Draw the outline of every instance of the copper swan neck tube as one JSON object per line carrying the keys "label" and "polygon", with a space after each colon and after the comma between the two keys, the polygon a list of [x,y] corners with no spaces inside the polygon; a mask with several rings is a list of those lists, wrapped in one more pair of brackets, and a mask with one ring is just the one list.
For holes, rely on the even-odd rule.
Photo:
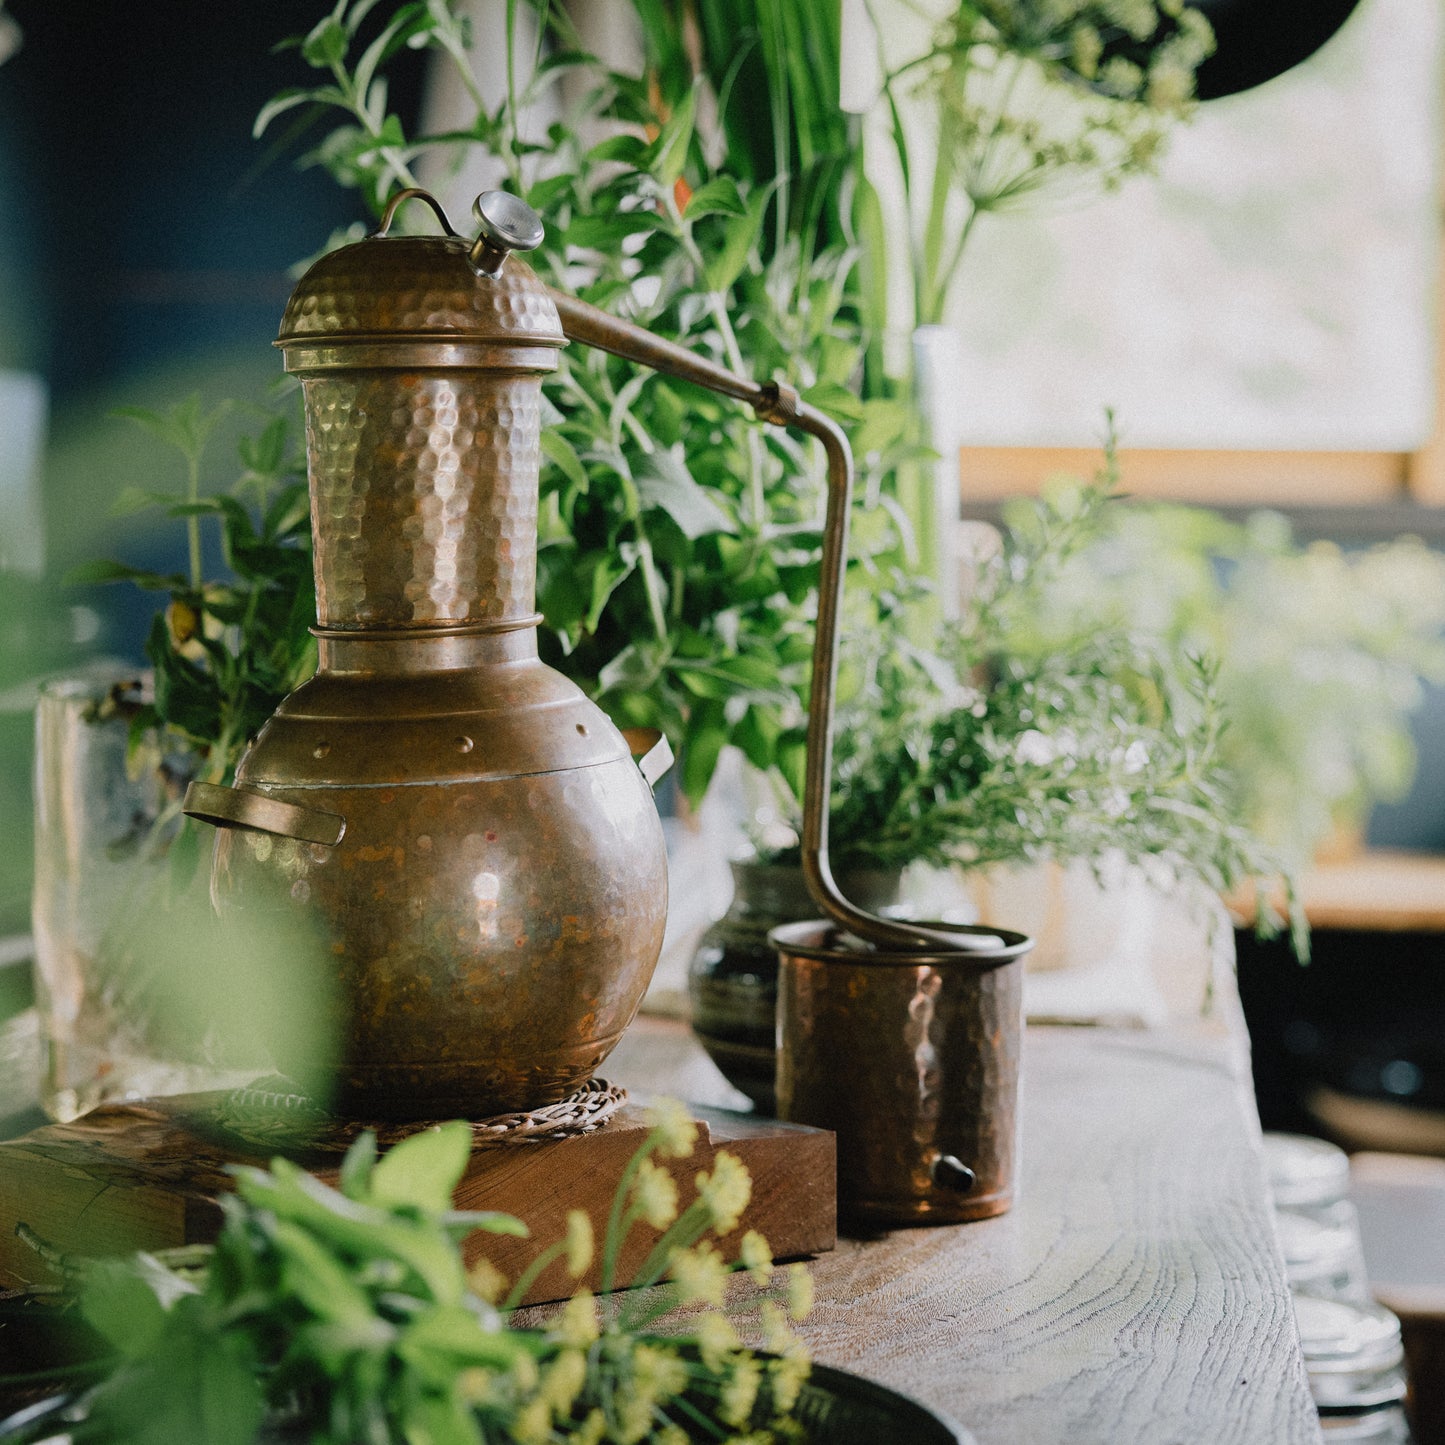
{"label": "copper swan neck tube", "polygon": [[881,918],[857,907],[842,894],[832,874],[827,846],[832,768],[832,714],[838,662],[838,624],[845,572],[854,462],[847,436],[833,419],[800,399],[787,384],[755,382],[554,288],[549,289],[567,338],[751,405],[760,420],[778,426],[795,426],[822,442],[827,462],[827,497],[812,670],[803,810],[802,867],[813,899],[838,926],[879,947],[985,952],[995,958],[1006,942],[996,934],[962,925],[930,924],[926,926]]}

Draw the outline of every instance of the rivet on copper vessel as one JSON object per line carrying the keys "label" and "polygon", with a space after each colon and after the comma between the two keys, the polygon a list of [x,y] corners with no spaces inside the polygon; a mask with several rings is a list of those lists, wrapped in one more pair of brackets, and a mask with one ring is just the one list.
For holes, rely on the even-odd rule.
{"label": "rivet on copper vessel", "polygon": [[318,760],[326,757],[331,750],[331,746],[329,742],[321,741],[313,750],[313,756]]}
{"label": "rivet on copper vessel", "polygon": [[465,735],[459,735],[455,740],[455,746],[458,752],[464,754],[470,753],[474,746],[473,739]]}

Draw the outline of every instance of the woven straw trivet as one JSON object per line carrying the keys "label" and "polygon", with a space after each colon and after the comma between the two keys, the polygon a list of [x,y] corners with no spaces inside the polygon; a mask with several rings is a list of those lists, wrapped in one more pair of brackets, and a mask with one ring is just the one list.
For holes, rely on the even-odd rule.
{"label": "woven straw trivet", "polygon": [[[344,1152],[363,1131],[370,1130],[384,1148],[442,1121],[415,1121],[403,1123],[369,1122],[341,1119],[324,1112],[289,1079],[273,1075],[231,1092],[218,1108],[213,1121],[232,1134],[254,1143],[300,1145],[323,1152]],[[585,1134],[600,1128],[627,1100],[627,1090],[596,1077],[563,1100],[532,1110],[507,1113],[470,1122],[475,1148],[535,1143]]]}

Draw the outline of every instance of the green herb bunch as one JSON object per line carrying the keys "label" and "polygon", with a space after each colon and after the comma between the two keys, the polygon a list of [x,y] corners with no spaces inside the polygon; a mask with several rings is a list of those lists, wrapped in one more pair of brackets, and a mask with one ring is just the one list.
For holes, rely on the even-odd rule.
{"label": "green herb bunch", "polygon": [[[1090,580],[1085,559],[1134,509],[1120,497],[1112,441],[1101,470],[1089,484],[1057,482],[1039,499],[1019,499],[1006,508],[1006,526],[979,563],[970,605],[945,649],[959,681],[924,689],[882,668],[887,707],[840,730],[836,770],[843,802],[835,827],[840,837],[862,838],[853,850],[879,866],[918,861],[969,868],[1037,860],[1100,862],[1111,855],[1145,867],[1162,882],[1197,880],[1224,894],[1254,880],[1272,881],[1288,872],[1282,853],[1253,830],[1239,805],[1219,663],[1206,645],[1189,646],[1082,600]],[[1259,922],[1269,932],[1279,921],[1263,906]],[[1302,921],[1294,910],[1297,943],[1303,948]]]}
{"label": "green herb bunch", "polygon": [[[70,573],[70,583],[127,582],[170,597],[154,620],[144,647],[155,673],[154,699],[131,713],[131,736],[136,747],[160,728],[162,749],[183,741],[200,755],[199,775],[209,781],[229,783],[242,751],[283,697],[308,677],[315,667],[315,645],[307,630],[315,615],[309,510],[303,463],[291,452],[288,420],[280,415],[238,442],[241,475],[228,491],[202,496],[201,481],[207,443],[228,408],[223,404],[207,411],[195,394],[163,413],[130,407],[120,411],[180,455],[184,467],[182,487],[176,491],[129,488],[118,497],[113,510],[121,517],[154,510],[184,526],[188,562],[185,572],[159,573],[114,561],[93,562]],[[209,518],[217,525],[227,578],[219,580],[205,576],[202,526]]]}
{"label": "green herb bunch", "polygon": [[[258,116],[258,132],[288,111],[342,119],[308,155],[375,208],[397,184],[415,184],[422,159],[443,170],[477,148],[503,165],[509,186],[548,219],[549,237],[532,262],[553,283],[748,376],[785,379],[847,421],[864,466],[849,591],[858,629],[887,628],[917,585],[905,571],[906,527],[888,492],[899,459],[917,451],[907,408],[883,397],[861,403],[853,392],[868,341],[852,300],[857,252],[820,223],[790,228],[798,198],[822,194],[781,173],[755,184],[723,118],[745,101],[728,84],[715,91],[685,56],[683,17],[642,4],[650,55],[640,77],[612,71],[584,53],[560,10],[540,7],[546,54],[517,55],[518,4],[509,4],[509,94],[489,107],[470,74],[467,29],[441,0],[403,5],[367,41],[368,0],[342,0],[298,45],[303,59],[324,78],[279,96]],[[699,800],[728,742],[801,793],[805,709],[823,502],[820,461],[802,439],[760,425],[741,407],[593,352],[575,351],[549,381],[538,577],[544,656],[580,683],[621,726],[660,726],[680,750],[684,792]],[[446,133],[408,136],[386,103],[385,66],[403,47],[425,48],[457,70],[476,107],[469,125]],[[518,118],[569,71],[583,79],[582,109],[535,141],[521,135]]]}
{"label": "green herb bunch", "polygon": [[[723,1152],[696,1178],[697,1198],[679,1213],[674,1176],[656,1160],[688,1157],[696,1130],[680,1106],[662,1104],[653,1111],[655,1126],[625,1172],[607,1226],[601,1267],[609,1289],[626,1236],[637,1224],[661,1231],[635,1283],[672,1282],[618,1303],[581,1290],[541,1328],[517,1328],[511,1310],[544,1268],[562,1258],[575,1279],[593,1269],[593,1230],[586,1213],[572,1212],[566,1239],[540,1254],[499,1307],[489,1302],[504,1285],[485,1258],[467,1271],[459,1242],[478,1233],[526,1235],[525,1225],[506,1214],[454,1210],[451,1200],[471,1152],[471,1129],[457,1121],[409,1137],[378,1159],[374,1136],[364,1133],[346,1154],[336,1190],[281,1158],[266,1170],[238,1166],[217,1243],[82,1266],[82,1314],[112,1350],[108,1377],[66,1410],[69,1438],[141,1445],[237,1445],[292,1438],[333,1445],[551,1445],[555,1442],[684,1445],[687,1440],[745,1437],[756,1442],[802,1438],[790,1415],[808,1371],[807,1354],[788,1322],[810,1308],[811,1280],[801,1265],[779,1277],[760,1236],[750,1232],[741,1243],[742,1261],[757,1285],[754,1316],[769,1355],[745,1349],[734,1324],[721,1311],[728,1270],[704,1235],[734,1231],[752,1186],[741,1161]],[[679,1336],[658,1333],[660,1317],[679,1303],[695,1306]],[[48,1438],[56,1422],[46,1414],[20,1440]],[[765,1287],[786,1277],[775,1298]]]}

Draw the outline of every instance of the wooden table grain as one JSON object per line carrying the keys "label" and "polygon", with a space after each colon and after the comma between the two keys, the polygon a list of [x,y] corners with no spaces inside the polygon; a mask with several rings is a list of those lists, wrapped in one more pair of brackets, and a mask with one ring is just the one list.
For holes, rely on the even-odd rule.
{"label": "wooden table grain", "polygon": [[[955,1417],[983,1445],[1303,1445],[1321,1440],[1299,1357],[1296,1332],[1267,1204],[1242,1024],[1232,998],[1217,1000],[1215,1025],[1167,1032],[1031,1026],[1024,1050],[1021,1191],[1015,1208],[1002,1218],[961,1226],[897,1231],[870,1239],[847,1239],[813,1263],[818,1304],[803,1329],[817,1359],[889,1385]],[[641,1017],[608,1061],[605,1074],[635,1090],[728,1107],[739,1102],[682,1024]],[[0,1078],[33,1080],[34,1015],[11,1020],[0,1033]],[[752,1286],[735,1275],[729,1297],[742,1305]]]}
{"label": "wooden table grain", "polygon": [[[848,1239],[813,1263],[818,1303],[803,1330],[819,1362],[850,1369],[949,1413],[986,1445],[1294,1445],[1321,1439],[1298,1351],[1296,1330],[1267,1200],[1242,1033],[1233,1019],[1225,1028],[1148,1032],[1034,1026],[1026,1038],[1022,1106],[1023,1166],[1020,1199],[1008,1216],[969,1225],[896,1231],[869,1239]],[[679,1024],[642,1018],[607,1064],[607,1075],[638,1091],[667,1092],[701,1103],[724,1102],[726,1086]]]}

